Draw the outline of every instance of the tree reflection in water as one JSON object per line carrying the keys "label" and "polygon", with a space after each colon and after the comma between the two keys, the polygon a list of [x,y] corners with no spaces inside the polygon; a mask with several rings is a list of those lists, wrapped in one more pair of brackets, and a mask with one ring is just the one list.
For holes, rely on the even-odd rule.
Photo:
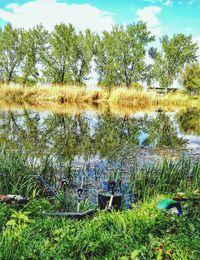
{"label": "tree reflection in water", "polygon": [[180,128],[181,131],[186,134],[193,134],[199,136],[200,136],[200,110],[196,108],[190,108],[185,111],[183,111],[179,112],[177,116],[177,120],[179,124]]}
{"label": "tree reflection in water", "polygon": [[[21,112],[17,111],[1,111],[0,114],[1,121],[0,126],[0,144],[1,148],[6,147],[15,150],[22,150],[37,157],[44,155],[59,156],[60,160],[71,162],[77,157],[82,157],[85,161],[89,158],[97,156],[102,159],[103,158],[111,160],[115,159],[125,145],[128,144],[132,147],[137,148],[139,144],[138,138],[141,132],[146,133],[148,136],[142,145],[148,147],[183,147],[187,141],[178,136],[178,131],[168,115],[164,112],[158,113],[154,119],[145,114],[142,118],[130,117],[121,117],[113,116],[108,112],[101,115],[95,115],[92,119],[86,112],[79,115],[56,115],[49,112],[37,113],[37,112],[25,110]],[[184,120],[189,116],[183,115],[179,115],[178,120],[182,129],[191,129],[184,126],[188,124]],[[194,111],[194,117],[200,114],[196,111]],[[189,120],[189,126],[194,130],[192,125]],[[190,110],[190,117],[192,112]]]}

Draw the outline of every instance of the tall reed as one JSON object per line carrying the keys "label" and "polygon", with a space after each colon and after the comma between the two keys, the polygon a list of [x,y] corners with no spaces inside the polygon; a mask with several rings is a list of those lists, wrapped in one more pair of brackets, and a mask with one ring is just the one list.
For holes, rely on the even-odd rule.
{"label": "tall reed", "polygon": [[[4,150],[0,152],[0,194],[19,194],[27,197],[31,197],[34,190],[38,194],[42,195],[45,193],[45,189],[44,185],[39,182],[37,176],[39,174],[44,178],[48,179],[49,183],[53,186],[56,182],[56,176],[59,176],[60,172],[57,166],[57,162],[49,156],[43,156],[39,157],[32,154],[26,154],[22,151],[16,151]],[[67,167],[63,166],[63,169],[67,177],[71,178],[70,172]]]}
{"label": "tall reed", "polygon": [[[64,165],[61,173],[57,162],[48,157],[41,157],[37,159],[32,156],[23,154],[25,153],[14,151],[2,151],[0,154],[0,174],[1,178],[0,185],[0,194],[19,193],[25,196],[31,196],[34,189],[37,189],[40,194],[44,194],[44,186],[37,183],[36,175],[39,174],[48,179],[53,186],[58,181],[57,177],[64,172],[69,180],[72,180],[73,172],[67,165]],[[142,168],[138,167],[132,168],[132,174],[130,184],[130,186],[139,197],[154,196],[155,194],[172,193],[179,191],[193,191],[200,188],[200,162],[184,158],[178,161],[165,160],[160,164],[152,164],[143,166]]]}
{"label": "tall reed", "polygon": [[11,102],[20,104],[24,102],[37,105],[38,104],[43,104],[47,102],[51,102],[63,104],[75,104],[73,103],[80,104],[112,104],[117,105],[130,106],[134,108],[140,107],[141,108],[152,105],[164,105],[162,106],[171,105],[183,105],[190,104],[194,105],[200,103],[199,98],[193,100],[186,95],[180,93],[169,94],[162,96],[159,95],[154,92],[149,92],[141,90],[137,90],[133,88],[128,89],[128,88],[123,87],[114,88],[109,92],[105,89],[101,88],[93,90],[89,90],[85,87],[66,86],[58,87],[59,86],[51,87],[33,87],[25,88],[17,87],[1,86],[0,89],[1,93],[0,100],[5,102]]}
{"label": "tall reed", "polygon": [[136,168],[132,170],[131,184],[134,192],[140,197],[146,197],[153,196],[157,194],[161,194],[168,193],[168,194],[178,192],[191,192],[196,190],[200,188],[200,161],[195,161],[194,163],[191,159],[183,158],[178,161],[169,161],[165,160],[160,164],[152,164],[143,166],[141,169]]}

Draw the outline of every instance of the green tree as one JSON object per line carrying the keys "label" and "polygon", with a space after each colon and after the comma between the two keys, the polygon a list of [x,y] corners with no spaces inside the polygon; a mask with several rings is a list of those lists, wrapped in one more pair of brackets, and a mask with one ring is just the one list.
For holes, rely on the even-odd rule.
{"label": "green tree", "polygon": [[161,50],[159,51],[155,48],[150,48],[149,53],[151,57],[154,61],[153,70],[153,75],[156,81],[159,81],[160,87],[164,88],[168,88],[172,85],[174,80],[178,78],[186,65],[191,63],[196,60],[197,56],[196,52],[198,48],[196,43],[192,43],[192,36],[186,36],[183,34],[177,34],[170,39],[167,35],[163,36],[160,40],[161,44]]}
{"label": "green tree", "polygon": [[184,71],[181,76],[180,82],[183,86],[186,91],[186,92],[196,94],[200,94],[200,67],[199,63],[194,63],[190,66],[191,65],[187,65]]}
{"label": "green tree", "polygon": [[88,79],[88,74],[90,73],[91,67],[91,62],[93,57],[94,49],[95,36],[91,32],[90,30],[86,30],[85,33],[79,32],[78,36],[77,34],[76,36],[76,40],[74,44],[72,53],[71,54],[71,59],[72,61],[70,65],[70,69],[72,77],[72,80],[80,85],[84,84],[84,81]]}
{"label": "green tree", "polygon": [[49,37],[48,44],[44,50],[42,56],[44,67],[44,76],[48,79],[46,80],[55,83],[61,84],[70,83],[77,83],[80,85],[84,84],[85,79],[86,80],[91,68],[91,62],[93,55],[94,43],[95,39],[94,35],[89,31],[91,30],[86,30],[85,33],[79,32],[79,34],[76,33],[74,27],[70,24],[68,25],[62,24],[55,26],[53,33]]}
{"label": "green tree", "polygon": [[149,42],[153,41],[154,37],[150,35],[150,33],[147,29],[146,24],[142,22],[138,22],[140,23],[129,25],[127,27],[119,26],[114,26],[111,32],[104,31],[102,37],[97,37],[96,58],[95,57],[96,65],[96,69],[98,73],[99,77],[99,84],[109,87],[116,85],[124,85],[130,87],[134,83],[145,79],[145,73],[147,68],[144,61],[146,53],[146,48]]}
{"label": "green tree", "polygon": [[23,42],[23,31],[24,30],[20,29],[13,28],[11,24],[6,24],[5,27],[0,29],[0,79],[5,82],[10,83],[11,81],[15,81],[18,72],[19,72],[20,68],[20,64],[22,63],[24,55]]}
{"label": "green tree", "polygon": [[43,73],[47,80],[53,83],[63,84],[68,83],[72,81],[72,74],[70,70],[72,59],[72,55],[76,41],[76,36],[74,27],[70,23],[69,25],[61,24],[55,26],[54,31],[49,36],[48,43],[45,47],[43,52],[41,56],[43,63]]}
{"label": "green tree", "polygon": [[24,58],[23,62],[21,66],[21,75],[18,80],[24,86],[29,83],[29,84],[32,83],[33,84],[37,82],[39,75],[39,70],[40,58],[40,54],[44,47],[47,42],[48,32],[40,25],[39,25],[30,30],[23,33],[23,42],[24,54]]}

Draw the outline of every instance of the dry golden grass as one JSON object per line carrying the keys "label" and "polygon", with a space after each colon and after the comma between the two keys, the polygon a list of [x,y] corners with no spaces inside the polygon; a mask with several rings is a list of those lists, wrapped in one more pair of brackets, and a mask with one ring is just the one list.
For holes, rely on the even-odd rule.
{"label": "dry golden grass", "polygon": [[111,91],[108,101],[109,103],[118,104],[125,104],[133,106],[139,106],[137,105],[143,106],[152,103],[152,96],[148,92],[136,90],[134,89],[120,88],[116,88]]}
{"label": "dry golden grass", "polygon": [[38,87],[26,88],[10,87],[6,87],[4,86],[0,88],[1,93],[0,100],[10,101],[21,102],[21,101],[26,102],[45,102],[50,101],[60,103],[93,103],[106,102],[108,99],[108,95],[106,91],[100,90],[88,90],[84,87]]}
{"label": "dry golden grass", "polygon": [[52,112],[61,113],[67,110],[70,104],[70,111],[73,107],[75,111],[91,110],[104,110],[108,107],[115,114],[123,113],[124,114],[130,114],[130,111],[139,111],[152,110],[156,107],[188,106],[199,106],[200,100],[191,100],[188,96],[181,93],[169,94],[162,96],[159,95],[154,92],[141,91],[133,89],[121,88],[114,88],[109,94],[105,89],[95,90],[88,90],[84,87],[77,87],[73,86],[67,87],[66,86],[62,87],[57,86],[51,87],[42,87],[22,88],[18,87],[2,86],[0,89],[1,94],[0,97],[0,103],[12,104],[12,106],[29,106],[38,107],[38,109],[47,110],[51,110]]}
{"label": "dry golden grass", "polygon": [[55,114],[78,115],[85,111],[95,112],[97,114],[102,114],[109,111],[113,115],[122,117],[127,116],[132,116],[135,112],[148,113],[153,112],[159,109],[163,109],[167,111],[177,111],[182,110],[187,108],[184,106],[178,106],[168,105],[163,107],[159,105],[157,106],[152,105],[142,106],[127,106],[118,104],[114,104],[110,103],[109,105],[103,104],[92,104],[78,103],[80,104],[74,103],[65,103],[63,104],[49,101],[40,103],[40,102],[35,103],[25,102],[21,102],[19,103],[0,100],[0,109],[7,110],[14,110],[12,111],[21,110],[33,110],[39,112],[51,112]]}
{"label": "dry golden grass", "polygon": [[[0,109],[6,110],[6,111],[11,110],[15,111],[18,110],[25,110],[23,109],[29,110],[33,110],[39,112],[51,112],[55,114],[73,114],[77,115],[82,113],[83,111],[90,110],[95,110],[95,107],[85,105],[69,104],[62,104],[51,102],[46,102],[43,104],[38,103],[36,104],[32,104],[24,102],[25,103],[16,103],[0,101]],[[97,110],[99,109],[97,108],[96,108]]]}

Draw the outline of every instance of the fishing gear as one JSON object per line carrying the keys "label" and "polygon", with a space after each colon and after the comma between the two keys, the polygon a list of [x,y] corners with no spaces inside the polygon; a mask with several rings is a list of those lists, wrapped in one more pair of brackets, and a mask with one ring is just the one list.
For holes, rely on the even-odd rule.
{"label": "fishing gear", "polygon": [[63,202],[64,210],[67,210],[67,197],[66,188],[67,182],[64,178],[62,181],[61,179],[61,184],[63,188],[63,193],[64,201]]}
{"label": "fishing gear", "polygon": [[114,195],[115,190],[114,192],[115,186],[116,184],[114,180],[110,180],[109,183],[109,185],[111,189],[111,194],[108,206],[106,206],[105,211],[111,212],[112,208],[113,201]]}
{"label": "fishing gear", "polygon": [[187,207],[190,202],[191,204],[191,210],[193,211],[199,205],[200,201],[200,195],[198,190],[188,196],[187,194],[183,193],[179,193],[174,197],[171,199],[165,199],[159,202],[159,203],[157,206],[158,209],[162,209],[167,210],[178,215],[178,216],[182,215],[183,211],[183,208],[182,203],[187,202],[186,206],[187,204]]}
{"label": "fishing gear", "polygon": [[176,214],[180,216],[182,213],[182,208],[180,203],[175,200],[169,199],[165,199],[161,201],[160,201],[158,205],[157,206],[158,209],[170,210],[171,212]]}
{"label": "fishing gear", "polygon": [[85,218],[92,217],[95,215],[96,211],[95,209],[90,209],[84,212],[60,212],[50,213],[46,213],[46,215],[54,217],[66,217],[70,219],[76,220],[80,220]]}
{"label": "fishing gear", "polygon": [[67,182],[64,178],[61,182],[61,183],[63,190],[63,201],[59,196],[50,185],[50,184],[39,175],[38,176],[38,177],[42,182],[51,192],[60,202],[63,206],[63,212],[53,212],[47,213],[45,214],[49,216],[60,217],[67,217],[71,219],[75,219],[79,220],[84,218],[93,216],[96,212],[96,209],[90,209],[83,212],[80,212],[81,201],[82,199],[81,197],[84,191],[83,184],[84,186],[84,175],[82,178],[81,184],[80,188],[77,189],[78,199],[77,208],[76,212],[73,212],[67,211],[68,207],[67,206]]}
{"label": "fishing gear", "polygon": [[84,189],[83,188],[83,178],[82,176],[81,187],[77,189],[78,196],[77,211],[78,213],[80,211],[81,197],[83,193]]}
{"label": "fishing gear", "polygon": [[45,186],[46,186],[53,195],[59,200],[61,204],[64,204],[64,202],[54,190],[50,185],[48,181],[44,179],[39,175],[37,175],[37,177],[44,185]]}
{"label": "fishing gear", "polygon": [[111,192],[107,191],[99,192],[98,195],[98,200],[99,208],[102,210],[106,210],[104,211],[110,212],[113,208],[114,210],[118,210],[121,208],[122,204],[122,196],[121,192],[115,192],[116,182],[114,179],[110,179],[108,183],[108,189],[112,191]]}

